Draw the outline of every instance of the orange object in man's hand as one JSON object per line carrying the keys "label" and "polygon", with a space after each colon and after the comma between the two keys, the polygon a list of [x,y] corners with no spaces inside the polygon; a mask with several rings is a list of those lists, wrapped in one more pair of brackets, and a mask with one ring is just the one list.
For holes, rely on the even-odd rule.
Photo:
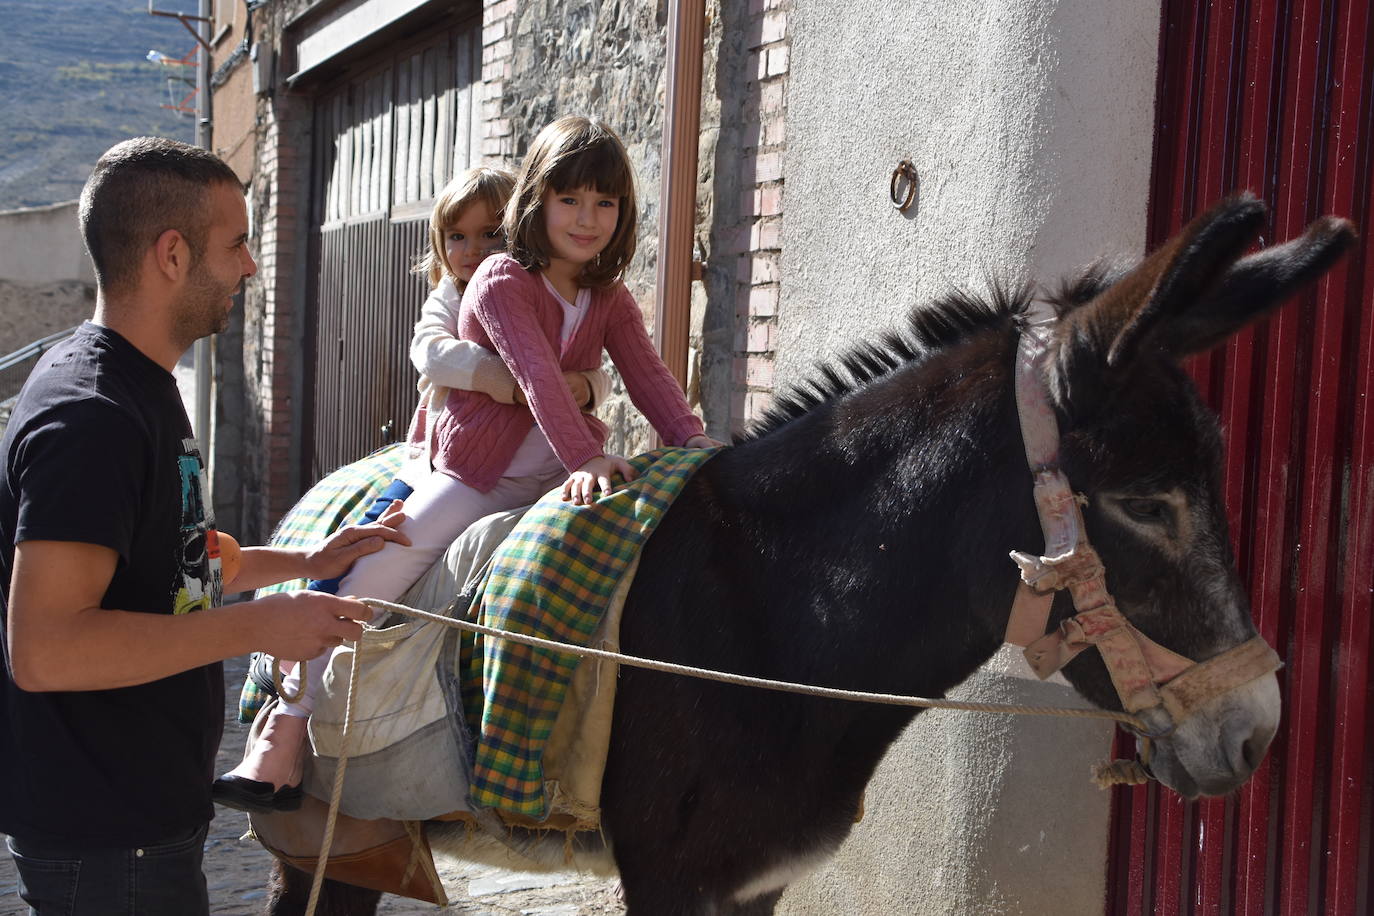
{"label": "orange object in man's hand", "polygon": [[221,563],[222,581],[226,585],[232,582],[240,572],[242,559],[240,546],[235,538],[221,531],[214,532],[218,543],[218,552]]}

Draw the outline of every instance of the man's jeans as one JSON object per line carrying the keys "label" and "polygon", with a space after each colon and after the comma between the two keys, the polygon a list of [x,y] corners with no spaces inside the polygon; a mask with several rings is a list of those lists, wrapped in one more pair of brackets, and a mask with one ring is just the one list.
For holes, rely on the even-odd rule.
{"label": "man's jeans", "polygon": [[121,849],[88,849],[62,848],[11,837],[6,841],[18,869],[20,897],[31,906],[31,913],[49,916],[184,916],[209,913],[207,886],[201,867],[208,824],[161,844]]}

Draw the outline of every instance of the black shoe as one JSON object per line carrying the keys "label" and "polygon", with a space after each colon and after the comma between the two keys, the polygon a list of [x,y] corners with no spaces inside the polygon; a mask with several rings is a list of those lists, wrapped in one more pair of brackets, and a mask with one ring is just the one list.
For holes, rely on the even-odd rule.
{"label": "black shoe", "polygon": [[290,812],[300,808],[303,796],[302,786],[298,784],[275,789],[270,782],[249,779],[230,774],[219,777],[212,784],[212,800],[219,804],[239,810],[256,813]]}

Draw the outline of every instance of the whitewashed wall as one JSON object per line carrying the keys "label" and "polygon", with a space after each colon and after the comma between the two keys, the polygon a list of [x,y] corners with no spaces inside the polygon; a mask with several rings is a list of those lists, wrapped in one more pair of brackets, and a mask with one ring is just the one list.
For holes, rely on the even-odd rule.
{"label": "whitewashed wall", "polygon": [[[76,200],[47,206],[0,212],[0,356],[14,351],[33,341],[74,326],[93,313],[94,275],[78,230]],[[0,387],[6,396],[22,382],[22,375],[7,379]]]}
{"label": "whitewashed wall", "polygon": [[0,212],[0,278],[15,283],[35,286],[58,281],[74,280],[93,283],[94,275],[80,236],[77,221],[77,201],[69,201],[48,206]]}
{"label": "whitewashed wall", "polygon": [[[805,376],[811,364],[860,336],[896,323],[910,306],[956,285],[984,291],[989,276],[1054,278],[1102,254],[1141,252],[1144,243],[1160,8],[1157,0],[1008,0],[892,3],[881,0],[794,0],[790,20],[792,51],[787,107],[782,276],[777,368],[781,388]],[[1089,766],[1109,753],[1109,725],[932,712],[919,718],[889,756],[869,792],[866,817],[831,866],[790,889],[778,912],[792,914],[1101,913],[1109,799],[1088,781]],[[961,689],[963,695],[1026,703],[1072,703],[1078,698],[1065,686],[1025,680],[1018,656],[1006,651]],[[903,216],[888,201],[889,175],[900,159],[912,158],[920,174],[919,205]]]}

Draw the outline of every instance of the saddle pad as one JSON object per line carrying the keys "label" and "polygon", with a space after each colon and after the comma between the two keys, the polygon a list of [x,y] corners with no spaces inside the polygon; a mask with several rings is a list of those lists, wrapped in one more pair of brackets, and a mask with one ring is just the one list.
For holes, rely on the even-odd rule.
{"label": "saddle pad", "polygon": [[[586,507],[564,503],[556,489],[534,505],[496,552],[479,598],[468,610],[468,619],[496,628],[585,646],[590,643],[623,576],[682,487],[716,451],[674,448],[647,453],[630,460],[639,477]],[[476,737],[471,799],[475,804],[543,821],[550,809],[541,759],[580,657],[464,632],[461,650],[463,704]]]}
{"label": "saddle pad", "polygon": [[[341,646],[330,657],[309,723],[312,751],[303,781],[306,792],[324,800],[330,797],[340,756],[343,752],[345,716],[350,720],[347,739],[348,761],[339,810],[354,817],[421,820],[468,808],[471,743],[461,704],[457,660],[459,631],[435,621],[402,618],[382,621],[382,627],[365,629],[361,640]],[[459,613],[466,609],[477,588],[491,553],[517,523],[523,509],[483,517],[461,534],[433,567],[400,599],[401,604],[448,616],[457,603]],[[358,667],[357,684],[351,695],[348,688],[356,654]]]}

